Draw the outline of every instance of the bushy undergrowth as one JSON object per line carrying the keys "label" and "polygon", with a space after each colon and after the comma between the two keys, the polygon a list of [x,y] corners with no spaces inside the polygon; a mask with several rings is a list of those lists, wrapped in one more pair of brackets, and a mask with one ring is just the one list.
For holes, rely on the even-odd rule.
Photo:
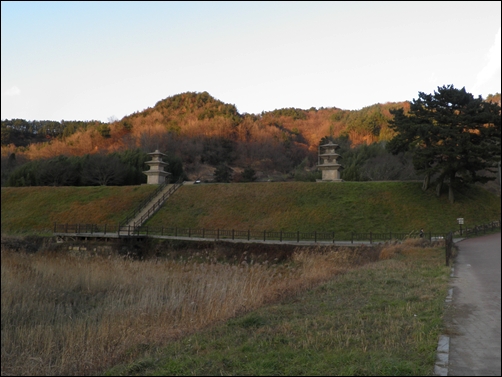
{"label": "bushy undergrowth", "polygon": [[204,263],[194,262],[201,257],[194,255],[182,261],[157,259],[135,261],[115,256],[108,257],[75,255],[68,253],[45,252],[31,253],[2,250],[1,260],[2,264],[2,374],[30,375],[34,374],[67,375],[85,375],[96,374],[113,365],[132,361],[148,348],[160,346],[185,335],[313,287],[331,278],[341,271],[378,259],[379,250],[375,248],[347,249],[318,248],[314,249],[298,249],[288,261],[280,264],[245,262],[238,264],[210,262],[210,258]]}

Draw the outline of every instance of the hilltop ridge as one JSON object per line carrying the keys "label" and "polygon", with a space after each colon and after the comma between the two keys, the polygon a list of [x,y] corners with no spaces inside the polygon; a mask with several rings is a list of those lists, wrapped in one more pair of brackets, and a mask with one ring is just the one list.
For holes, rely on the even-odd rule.
{"label": "hilltop ridge", "polygon": [[[223,137],[235,140],[256,140],[281,137],[290,141],[304,144],[310,147],[316,145],[323,136],[348,136],[354,144],[367,143],[382,140],[387,140],[390,136],[387,129],[387,121],[390,117],[388,109],[398,107],[407,107],[407,102],[377,104],[353,111],[340,109],[336,107],[317,109],[313,107],[307,110],[295,108],[286,108],[255,114],[239,113],[234,105],[225,103],[212,97],[209,93],[186,92],[160,100],[154,106],[126,116],[119,120],[109,123],[94,121],[27,121],[20,119],[2,120],[2,148],[13,147],[21,145],[27,146],[27,153],[33,158],[53,156],[59,151],[77,155],[84,152],[92,153],[97,145],[99,150],[116,150],[124,147],[124,137],[133,138],[137,145],[142,144],[141,137],[150,139],[165,133],[173,134],[178,136]],[[81,145],[88,141],[84,138],[89,132],[106,140],[98,140],[92,145]],[[36,153],[30,149],[51,149],[51,153]],[[30,137],[33,143],[43,144],[33,148],[28,143]]]}

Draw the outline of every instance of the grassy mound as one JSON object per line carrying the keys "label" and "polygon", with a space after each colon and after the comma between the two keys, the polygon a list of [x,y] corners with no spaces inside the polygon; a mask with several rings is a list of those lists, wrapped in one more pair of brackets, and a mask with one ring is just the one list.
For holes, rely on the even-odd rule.
{"label": "grassy mound", "polygon": [[112,187],[107,186],[93,187],[39,187],[1,188],[1,224],[2,233],[11,235],[37,233],[51,233],[54,222],[61,223],[116,224],[125,218],[127,214],[152,192],[157,188],[151,185]]}
{"label": "grassy mound", "polygon": [[362,232],[408,232],[422,228],[426,231],[440,232],[458,229],[457,218],[464,217],[466,226],[500,219],[500,198],[479,187],[472,187],[457,194],[457,202],[450,204],[445,196],[437,198],[432,191],[422,192],[420,182],[352,182],[334,183],[278,182],[273,183],[221,184],[183,186],[146,224],[154,226],[216,229],[259,230]]}
{"label": "grassy mound", "polygon": [[[420,182],[347,182],[339,183],[273,182],[263,183],[185,185],[180,188],[146,224],[152,226],[190,228],[252,230],[259,231],[266,230],[344,232],[405,232],[416,231],[423,227],[425,231],[442,232],[458,228],[457,217],[465,218],[465,227],[501,218],[500,198],[476,185],[457,193],[455,204],[450,204],[445,196],[437,198],[432,191],[422,192]],[[28,234],[34,232],[51,232],[53,223],[87,223],[116,225],[120,221],[157,187],[152,185],[117,187],[46,187],[2,188],[1,214],[2,234]]]}

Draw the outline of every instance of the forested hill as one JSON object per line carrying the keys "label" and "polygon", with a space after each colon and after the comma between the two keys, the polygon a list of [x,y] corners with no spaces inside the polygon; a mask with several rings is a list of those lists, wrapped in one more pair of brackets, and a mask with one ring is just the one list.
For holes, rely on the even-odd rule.
{"label": "forested hill", "polygon": [[[373,144],[390,140],[394,136],[388,125],[391,118],[390,109],[403,107],[406,112],[409,108],[410,102],[375,104],[355,111],[343,110],[335,107],[302,109],[287,108],[256,114],[239,113],[234,105],[219,101],[206,92],[187,92],[163,99],[150,108],[134,113],[114,122],[106,123],[95,121],[86,122],[74,121],[28,121],[20,119],[2,120],[1,129],[2,155],[2,171],[5,166],[12,168],[26,161],[53,158],[57,156],[81,156],[98,153],[107,154],[140,148],[144,153],[158,149],[181,160],[186,172],[193,177],[203,174],[203,167],[213,169],[222,164],[231,167],[236,172],[241,172],[246,168],[252,168],[255,172],[290,174],[296,170],[314,167],[317,162],[317,148],[321,139],[327,136],[335,138],[347,151],[356,146]],[[352,174],[357,181],[359,172],[352,172],[345,159],[346,175]],[[500,101],[500,94],[488,98],[493,101]],[[379,152],[373,151],[372,157],[378,158]],[[380,161],[389,165],[389,161]]]}
{"label": "forested hill", "polygon": [[[240,114],[234,105],[224,103],[212,97],[209,93],[187,92],[169,97],[156,103],[154,107],[126,116],[121,120],[110,124],[97,121],[70,121],[7,119],[1,121],[1,146],[26,147],[33,143],[45,143],[49,146],[54,139],[75,146],[78,142],[75,137],[70,139],[74,134],[84,134],[90,132],[98,132],[108,142],[100,143],[106,149],[116,150],[115,141],[111,136],[112,131],[120,134],[122,128],[130,136],[136,136],[148,133],[168,132],[178,135],[205,136],[219,136],[234,139],[258,139],[265,136],[277,137],[278,133],[284,133],[283,138],[288,138],[315,147],[323,136],[348,137],[353,145],[367,144],[379,141],[387,141],[392,136],[388,126],[390,116],[389,109],[399,107],[409,108],[409,103],[405,101],[396,103],[376,104],[353,111],[336,108],[311,108],[307,110],[295,108],[287,108],[256,114]],[[500,94],[488,96],[486,100],[501,103]],[[77,146],[73,151],[78,154]]]}
{"label": "forested hill", "polygon": [[10,144],[20,147],[25,147],[31,144],[46,142],[55,138],[64,138],[71,135],[79,130],[85,130],[88,128],[95,128],[104,124],[99,121],[66,121],[62,120],[61,122],[56,121],[44,120],[29,121],[22,119],[9,119],[1,121],[1,140],[2,146]]}
{"label": "forested hill", "polygon": [[2,120],[1,146],[28,146],[28,144],[46,142],[48,146],[58,140],[64,144],[73,148],[64,148],[65,152],[79,154],[81,148],[77,144],[83,141],[74,135],[82,136],[87,133],[96,132],[106,140],[97,144],[106,149],[116,149],[116,138],[111,136],[125,136],[138,138],[142,135],[165,133],[192,136],[215,136],[228,138],[234,140],[261,140],[265,138],[278,136],[310,146],[316,145],[323,136],[348,136],[354,145],[382,140],[386,140],[390,137],[386,123],[390,117],[389,108],[406,107],[408,102],[381,104],[377,104],[355,111],[342,110],[335,107],[304,110],[295,108],[285,108],[259,114],[240,114],[234,105],[221,102],[206,92],[199,93],[188,92],[169,97],[156,103],[153,107],[132,114],[112,123],[104,123],[97,121],[28,121],[21,119]]}

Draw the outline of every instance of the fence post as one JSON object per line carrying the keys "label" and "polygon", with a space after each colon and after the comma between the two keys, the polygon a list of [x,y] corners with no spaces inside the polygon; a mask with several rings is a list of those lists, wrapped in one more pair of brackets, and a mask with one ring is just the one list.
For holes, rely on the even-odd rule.
{"label": "fence post", "polygon": [[66,223],[65,228],[65,233],[68,233],[68,223]]}
{"label": "fence post", "polygon": [[448,261],[449,263],[448,251],[449,253],[449,237],[447,234],[444,239],[445,239],[445,257],[446,265],[447,267],[449,265]]}
{"label": "fence post", "polygon": [[266,239],[266,232],[264,229],[263,240],[264,242]]}
{"label": "fence post", "polygon": [[353,244],[354,237],[354,233],[352,231],[351,233],[351,243]]}
{"label": "fence post", "polygon": [[280,242],[282,242],[282,229],[280,232]]}
{"label": "fence post", "polygon": [[299,244],[300,237],[300,233],[301,232],[297,231],[297,241]]}
{"label": "fence post", "polygon": [[314,235],[315,239],[315,243],[317,243],[317,233],[315,230]]}
{"label": "fence post", "polygon": [[446,262],[446,266],[449,266],[449,262],[451,255],[453,243],[453,234],[454,233],[450,232],[446,235],[445,236],[445,246]]}
{"label": "fence post", "polygon": [[250,239],[250,231],[248,228],[248,242]]}
{"label": "fence post", "polygon": [[107,224],[105,224],[104,227],[104,233],[106,236],[106,230]]}
{"label": "fence post", "polygon": [[234,240],[234,229],[232,229],[232,240]]}
{"label": "fence post", "polygon": [[132,226],[128,225],[128,236],[130,236],[130,227]]}
{"label": "fence post", "polygon": [[335,233],[333,230],[332,235],[332,241],[334,245],[335,242]]}

